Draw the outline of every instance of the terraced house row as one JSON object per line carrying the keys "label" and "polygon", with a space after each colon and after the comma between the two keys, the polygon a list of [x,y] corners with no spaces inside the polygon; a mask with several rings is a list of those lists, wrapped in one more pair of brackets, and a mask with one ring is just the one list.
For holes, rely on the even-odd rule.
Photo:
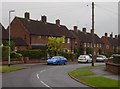
{"label": "terraced house row", "polygon": [[[34,20],[30,18],[30,13],[25,11],[23,19],[22,17],[18,17],[16,16],[13,20],[10,25],[11,34],[11,38],[15,43],[15,50],[21,50],[34,49],[38,49],[45,50],[47,49],[48,37],[54,36],[52,37],[58,37],[65,36],[65,38],[63,44],[63,48],[62,48],[64,51],[73,52],[75,48],[80,49],[81,45],[84,48],[83,51],[84,54],[87,54],[86,50],[89,48],[93,48],[92,42],[92,38],[93,36],[94,30],[89,31],[91,32],[86,32],[86,28],[82,28],[82,30],[79,30],[77,26],[74,26],[72,30],[69,30],[65,25],[61,25],[60,21],[59,19],[55,20],[55,23],[49,23],[47,20],[47,16],[41,16],[41,19],[39,20]],[[96,55],[100,53],[100,51],[105,52],[109,51],[118,52],[119,48],[118,43],[118,35],[115,35],[115,37],[113,37],[113,34],[110,34],[110,37],[109,37],[106,32],[104,37],[103,35],[101,38],[96,34],[94,34],[94,54]],[[5,29],[1,24],[2,30],[2,40],[8,40],[8,30],[9,26],[5,31]]]}

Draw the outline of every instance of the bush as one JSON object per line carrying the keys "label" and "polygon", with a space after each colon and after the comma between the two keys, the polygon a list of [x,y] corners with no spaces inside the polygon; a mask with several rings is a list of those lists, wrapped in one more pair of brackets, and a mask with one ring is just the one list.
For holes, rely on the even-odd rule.
{"label": "bush", "polygon": [[46,51],[38,50],[21,50],[23,51],[18,51],[18,53],[21,53],[23,57],[29,57],[29,59],[46,59],[47,57],[47,52]]}
{"label": "bush", "polygon": [[113,63],[118,64],[120,64],[120,55],[114,55],[113,58],[112,62],[113,60]]}
{"label": "bush", "polygon": [[61,51],[61,53],[60,51],[58,55],[63,56],[68,59],[72,59],[70,60],[75,59],[77,58],[77,55],[75,54],[70,53],[72,52],[67,52]]}
{"label": "bush", "polygon": [[2,49],[2,60],[4,61],[8,60],[9,52],[9,47],[7,46],[3,46]]}
{"label": "bush", "polygon": [[14,51],[12,51],[10,55],[11,58],[14,59],[18,59],[23,56],[21,55],[23,54],[17,53]]}

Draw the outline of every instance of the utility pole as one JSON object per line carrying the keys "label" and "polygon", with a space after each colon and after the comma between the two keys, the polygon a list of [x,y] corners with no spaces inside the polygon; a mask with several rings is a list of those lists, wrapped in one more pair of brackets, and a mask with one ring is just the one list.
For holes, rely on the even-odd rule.
{"label": "utility pole", "polygon": [[91,32],[92,36],[92,45],[93,49],[92,56],[92,66],[94,66],[94,2],[92,2],[92,34]]}

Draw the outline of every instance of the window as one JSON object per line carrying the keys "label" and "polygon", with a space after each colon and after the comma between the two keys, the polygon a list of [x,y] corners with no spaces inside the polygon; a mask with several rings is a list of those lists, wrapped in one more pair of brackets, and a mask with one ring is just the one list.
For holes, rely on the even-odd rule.
{"label": "window", "polygon": [[99,44],[97,44],[97,47],[99,47]]}
{"label": "window", "polygon": [[26,40],[26,33],[24,39]]}
{"label": "window", "polygon": [[106,45],[106,49],[109,49],[109,45]]}
{"label": "window", "polygon": [[38,36],[38,39],[41,39],[41,36]]}
{"label": "window", "polygon": [[99,45],[100,47],[101,49],[101,44]]}
{"label": "window", "polygon": [[67,38],[67,43],[70,43],[70,38]]}
{"label": "window", "polygon": [[89,47],[89,43],[87,43],[88,48]]}
{"label": "window", "polygon": [[84,43],[84,47],[86,47],[86,43]]}
{"label": "window", "polygon": [[94,47],[96,47],[96,44],[94,44]]}

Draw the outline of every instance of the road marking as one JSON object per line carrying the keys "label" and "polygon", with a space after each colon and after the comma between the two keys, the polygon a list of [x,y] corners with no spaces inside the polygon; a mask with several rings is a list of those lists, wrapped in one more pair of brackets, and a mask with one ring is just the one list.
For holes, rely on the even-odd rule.
{"label": "road marking", "polygon": [[39,74],[37,74],[37,78],[39,79]]}
{"label": "road marking", "polygon": [[41,82],[42,84],[51,89],[52,89],[52,88],[42,81]]}
{"label": "road marking", "polygon": [[43,70],[39,72],[41,72],[41,73],[47,70]]}

